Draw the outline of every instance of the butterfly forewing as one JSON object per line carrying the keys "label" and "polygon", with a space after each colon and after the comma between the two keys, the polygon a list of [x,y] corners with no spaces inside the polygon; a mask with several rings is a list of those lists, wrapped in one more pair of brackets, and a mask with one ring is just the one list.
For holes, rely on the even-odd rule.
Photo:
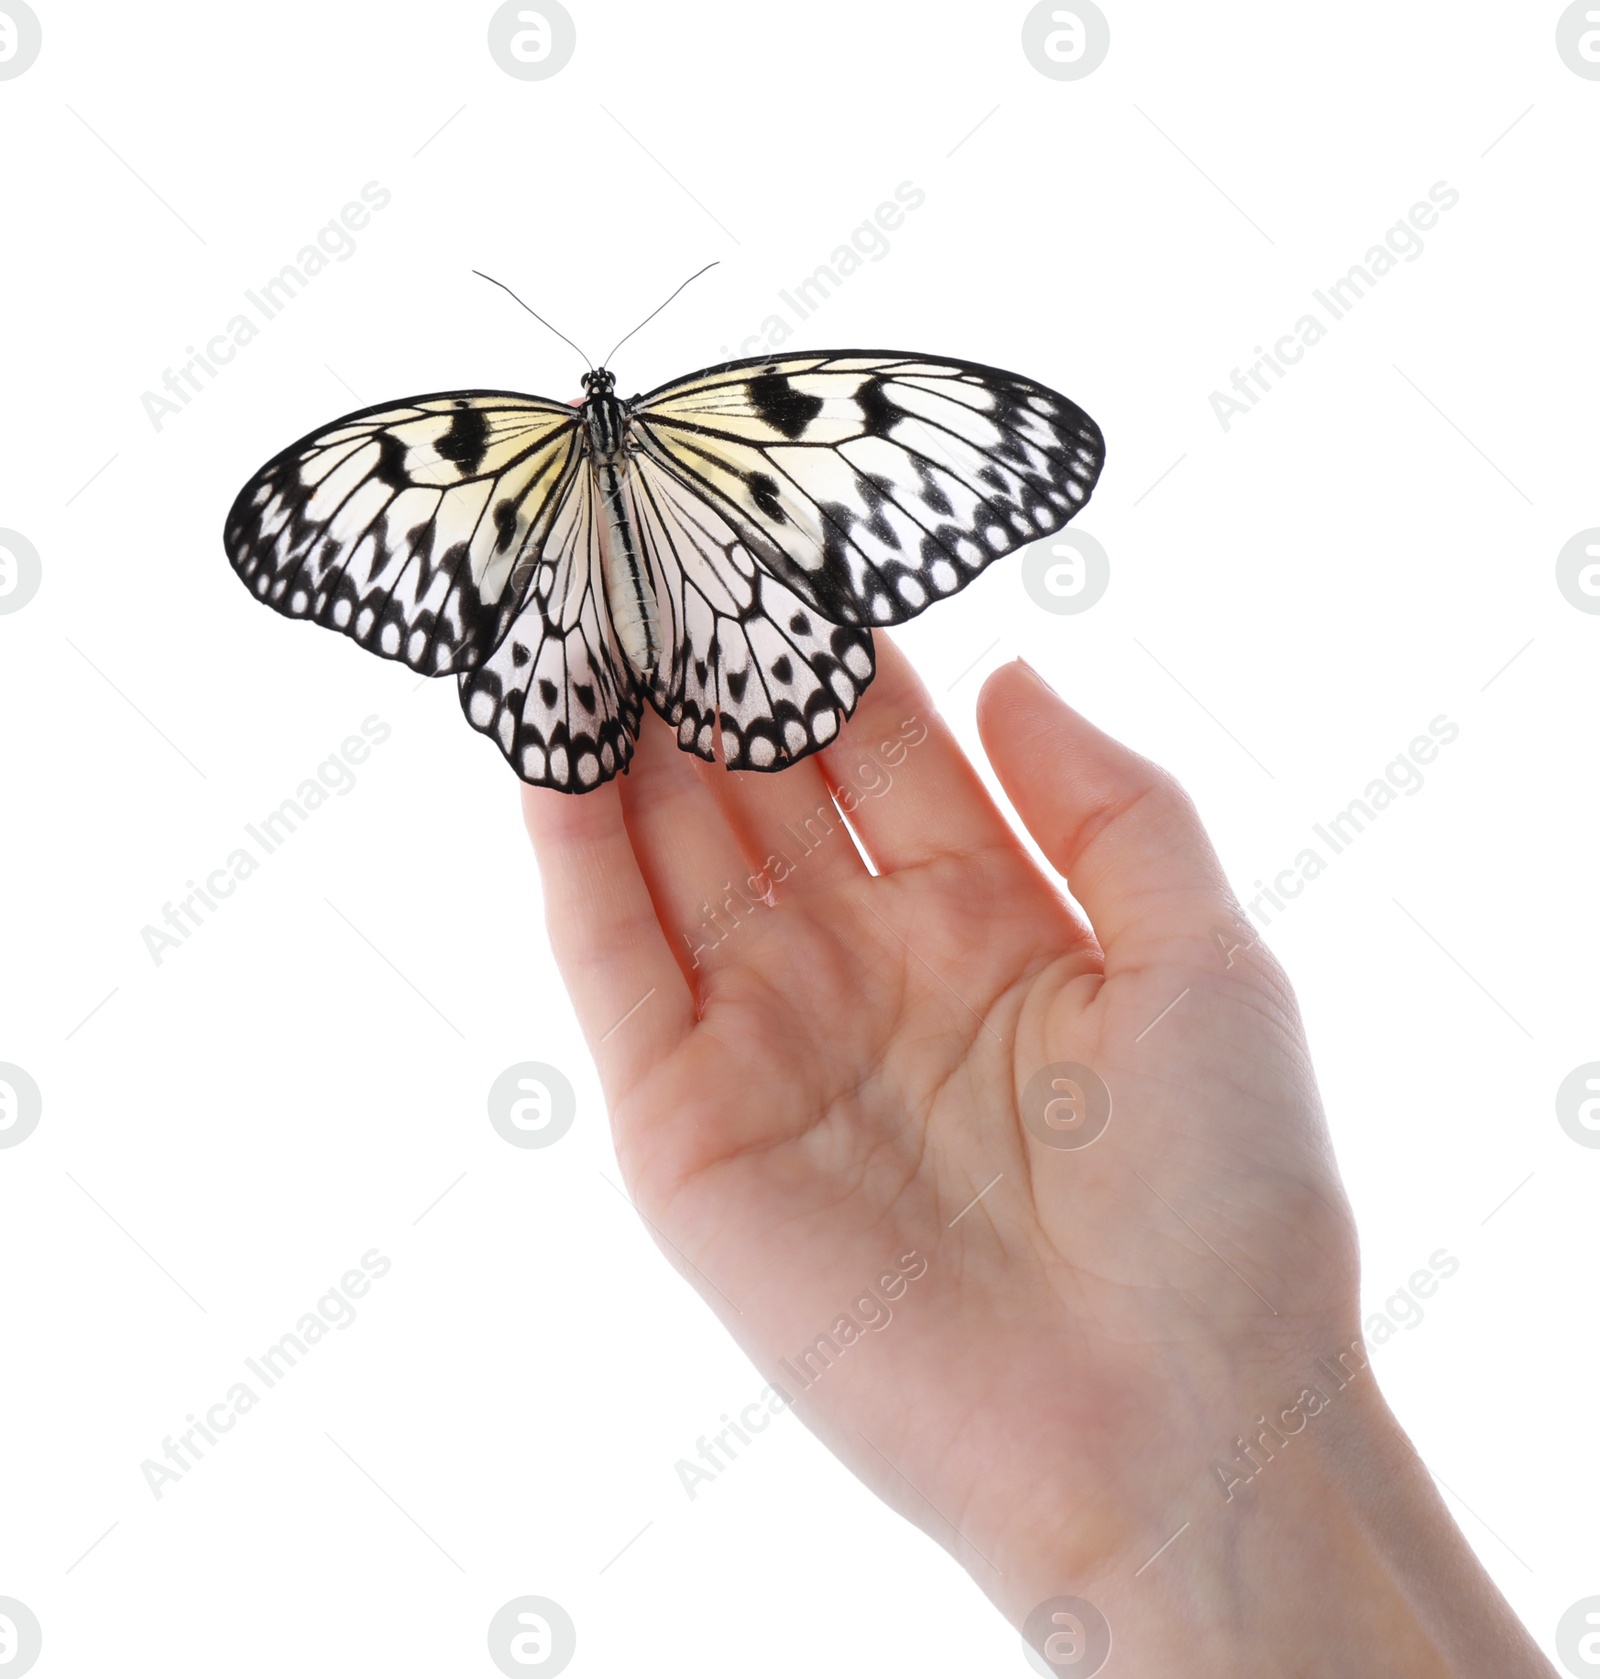
{"label": "butterfly forewing", "polygon": [[720,509],[757,558],[808,604],[838,624],[900,623],[968,583],[996,558],[1062,527],[1087,501],[1103,462],[1103,439],[1093,420],[1067,398],[1015,375],[981,366],[892,353],[844,352],[744,359],[660,388],[634,403],[634,429],[646,454]]}
{"label": "butterfly forewing", "polygon": [[579,466],[579,423],[573,408],[512,393],[456,391],[358,412],[295,444],[271,461],[239,494],[227,519],[224,539],[231,561],[251,592],[284,615],[308,618],[349,635],[371,650],[432,675],[475,667],[502,633],[530,555],[537,555],[564,486]]}

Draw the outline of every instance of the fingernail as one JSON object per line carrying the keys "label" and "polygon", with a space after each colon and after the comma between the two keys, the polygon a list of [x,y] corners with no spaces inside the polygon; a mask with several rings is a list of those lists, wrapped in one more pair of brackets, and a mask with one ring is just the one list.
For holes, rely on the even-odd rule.
{"label": "fingernail", "polygon": [[1030,676],[1055,697],[1061,697],[1051,685],[1027,660],[1019,656],[1016,661]]}

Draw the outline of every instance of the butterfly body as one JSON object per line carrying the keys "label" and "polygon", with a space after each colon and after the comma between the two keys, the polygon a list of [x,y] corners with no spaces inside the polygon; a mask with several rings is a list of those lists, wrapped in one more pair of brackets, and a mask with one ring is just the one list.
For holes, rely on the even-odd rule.
{"label": "butterfly body", "polygon": [[818,351],[731,361],[621,402],[609,369],[590,369],[578,407],[501,390],[450,392],[366,408],[302,439],[268,463],[238,494],[224,529],[229,559],[254,595],[287,616],[308,617],[429,675],[456,674],[468,722],[494,739],[523,780],[569,792],[586,792],[627,768],[646,703],[672,727],[681,748],[732,769],[777,771],[833,741],[874,674],[871,627],[900,623],[969,583],[996,558],[1061,528],[1089,498],[1105,456],[1098,426],[1070,400],[1021,376],[974,364],[896,352]]}
{"label": "butterfly body", "polygon": [[629,437],[629,409],[614,396],[614,375],[602,367],[584,375],[585,399],[580,408],[588,441],[588,458],[596,495],[603,510],[600,534],[604,588],[619,643],[628,663],[638,677],[648,679],[661,658],[660,616],[629,510],[629,498],[625,493],[630,470],[629,453],[635,446]]}

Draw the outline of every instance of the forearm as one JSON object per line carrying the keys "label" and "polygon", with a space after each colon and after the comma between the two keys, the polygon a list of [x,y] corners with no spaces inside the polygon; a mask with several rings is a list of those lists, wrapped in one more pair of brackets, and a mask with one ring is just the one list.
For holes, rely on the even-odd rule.
{"label": "forearm", "polygon": [[[1366,1372],[1293,1433],[1240,1434],[1251,1456],[1243,1460],[1198,1443],[1192,1474],[1181,1475],[1182,1454],[1160,1441],[1151,1448],[1178,1469],[1165,1513],[1149,1501],[1149,1543],[1068,1578],[1051,1560],[1060,1551],[1042,1534],[1031,1556],[1011,1558],[997,1596],[1018,1626],[1047,1598],[1072,1595],[1094,1604],[1111,1627],[1113,1675],[1286,1675],[1477,1679],[1548,1679],[1554,1672],[1468,1548],[1423,1467]],[[1073,1655],[1075,1631],[1068,1619],[1058,1655]],[[1077,1679],[1093,1661],[1055,1669]]]}

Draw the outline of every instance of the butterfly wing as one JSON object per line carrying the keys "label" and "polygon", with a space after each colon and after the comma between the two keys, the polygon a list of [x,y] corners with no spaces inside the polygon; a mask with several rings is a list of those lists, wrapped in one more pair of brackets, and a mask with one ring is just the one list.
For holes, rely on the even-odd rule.
{"label": "butterfly wing", "polygon": [[224,542],[242,581],[278,612],[319,622],[428,674],[457,673],[468,721],[494,739],[523,780],[578,793],[611,778],[631,760],[645,691],[688,751],[739,769],[779,769],[833,740],[874,674],[870,626],[901,622],[963,586],[1000,555],[1062,527],[1089,498],[1104,458],[1096,424],[1066,398],[1015,375],[973,364],[887,352],[818,352],[731,362],[659,388],[629,405],[632,454],[624,490],[662,623],[666,653],[642,686],[619,647],[606,598],[600,524],[579,413],[563,405],[509,392],[447,392],[360,411],[290,446],[244,487],[228,517]]}
{"label": "butterfly wing", "polygon": [[758,559],[738,532],[697,486],[641,454],[634,457],[622,491],[659,610],[664,654],[649,678],[648,694],[656,710],[675,729],[680,747],[731,769],[777,770],[831,742],[875,673],[870,630],[828,621]]}
{"label": "butterfly wing", "polygon": [[232,565],[252,592],[283,615],[311,619],[351,636],[368,649],[431,675],[472,668],[500,641],[582,456],[579,415],[570,407],[517,393],[469,391],[436,394],[362,410],[300,440],[268,463],[240,492],[227,518],[224,540]]}
{"label": "butterfly wing", "polygon": [[568,475],[539,550],[532,558],[520,609],[483,663],[459,676],[460,700],[470,724],[493,738],[523,781],[572,793],[583,792],[610,779],[631,760],[643,710],[638,685],[617,640],[604,593],[599,520],[594,477],[582,460]]}
{"label": "butterfly wing", "polygon": [[744,359],[663,386],[631,403],[632,431],[644,457],[714,506],[757,563],[827,621],[842,627],[899,624],[970,582],[996,558],[1061,528],[1088,500],[1104,460],[1104,442],[1094,421],[1066,397],[1014,374],[975,364],[894,352],[840,351]]}

